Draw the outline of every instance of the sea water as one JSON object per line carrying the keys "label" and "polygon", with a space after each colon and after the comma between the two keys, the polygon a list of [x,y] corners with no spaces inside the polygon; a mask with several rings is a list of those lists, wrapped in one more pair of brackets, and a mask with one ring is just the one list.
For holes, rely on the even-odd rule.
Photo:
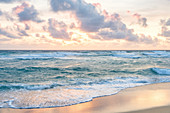
{"label": "sea water", "polygon": [[8,51],[0,51],[0,108],[39,108],[58,107],[71,105],[89,101],[96,97],[98,97],[116,94],[123,89],[133,87],[157,83],[166,82],[170,82],[170,51]]}

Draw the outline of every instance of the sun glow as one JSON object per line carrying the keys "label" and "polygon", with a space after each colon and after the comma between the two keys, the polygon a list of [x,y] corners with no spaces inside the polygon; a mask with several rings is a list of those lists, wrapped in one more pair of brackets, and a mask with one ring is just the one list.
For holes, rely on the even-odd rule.
{"label": "sun glow", "polygon": [[87,33],[84,32],[79,30],[80,29],[76,29],[68,31],[72,34],[71,37],[71,41],[78,42],[78,43],[82,43],[87,41],[90,40],[89,35],[88,37]]}

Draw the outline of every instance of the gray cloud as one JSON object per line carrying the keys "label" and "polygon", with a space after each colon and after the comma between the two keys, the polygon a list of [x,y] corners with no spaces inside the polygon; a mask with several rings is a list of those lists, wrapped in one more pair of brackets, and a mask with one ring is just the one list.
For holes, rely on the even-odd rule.
{"label": "gray cloud", "polygon": [[21,30],[20,30],[18,34],[20,36],[30,36],[25,32],[27,31]]}
{"label": "gray cloud", "polygon": [[0,0],[0,3],[10,3],[19,1],[23,1],[21,0]]}
{"label": "gray cloud", "polygon": [[170,26],[170,17],[166,22],[166,26]]}
{"label": "gray cloud", "polygon": [[97,32],[102,28],[109,28],[113,30],[126,29],[126,25],[121,22],[119,16],[120,15],[116,13],[111,15],[112,20],[106,21],[105,22],[106,18],[102,13],[98,12],[95,6],[82,0],[51,0],[51,6],[54,12],[63,11],[71,11],[76,14],[77,19],[81,22],[80,29],[87,32]]}
{"label": "gray cloud", "polygon": [[15,19],[16,18],[12,18],[14,17],[10,14],[6,12],[4,12],[3,15],[5,16],[8,21],[14,21]]}
{"label": "gray cloud", "polygon": [[170,18],[166,20],[160,20],[160,22],[162,26],[161,34],[159,34],[160,36],[169,37],[170,37],[170,29],[169,31],[168,26],[170,26]]}
{"label": "gray cloud", "polygon": [[105,21],[102,27],[97,34],[98,36],[96,37],[100,37],[99,39],[109,40],[116,39],[123,39],[128,41],[143,42],[147,42],[149,41],[145,41],[148,39],[145,40],[146,36],[141,40],[141,37],[140,37],[137,35],[133,33],[133,29],[128,29],[124,23],[122,22],[120,17],[119,14],[115,13],[115,14],[110,15],[105,11],[106,16],[104,17],[108,20],[106,21]]}
{"label": "gray cloud", "polygon": [[146,17],[142,17],[140,14],[136,13],[132,15],[138,19],[138,24],[142,26],[143,27],[147,27],[148,26],[147,22],[147,18]]}
{"label": "gray cloud", "polygon": [[16,24],[15,24],[14,28],[16,32],[19,36],[29,36],[26,31],[26,28],[20,26]]}
{"label": "gray cloud", "polygon": [[[148,42],[152,43],[156,40],[152,40],[152,38],[144,35],[143,36],[139,36],[135,34],[134,34],[133,30],[127,28],[125,24],[122,22],[120,17],[119,14],[116,13],[109,15],[109,13],[104,10],[102,13],[102,11],[98,11],[95,6],[89,3],[87,3],[83,0],[51,0],[51,5],[52,9],[54,12],[65,11],[69,11],[73,13],[80,22],[81,23],[80,28],[80,29],[89,33],[91,32],[95,32],[96,34],[97,35],[93,35],[89,34],[92,38],[102,40],[122,39],[129,41],[141,42],[148,43]],[[137,17],[138,17],[138,24],[143,25],[141,26],[146,27],[147,25],[147,19],[143,17],[142,17],[138,14],[134,15]]]}
{"label": "gray cloud", "polygon": [[91,4],[89,4],[85,2],[82,0],[51,0],[51,4],[52,10],[56,12],[61,11],[73,11],[76,15],[76,16],[81,23],[81,24],[80,28],[84,31],[90,32],[94,32],[98,31],[101,27],[104,21],[104,16],[97,12],[96,7]]}
{"label": "gray cloud", "polygon": [[0,38],[0,42],[9,41],[12,39]]}
{"label": "gray cloud", "polygon": [[158,38],[154,38],[153,40],[151,36],[147,36],[143,34],[141,34],[138,39],[138,42],[142,42],[147,44],[156,43],[159,41]]}
{"label": "gray cloud", "polygon": [[57,20],[50,18],[48,21],[49,25],[48,30],[50,34],[53,38],[57,38],[68,39],[70,38],[69,35],[66,30],[67,30],[67,27],[65,23],[63,22],[58,22]]}
{"label": "gray cloud", "polygon": [[110,40],[115,39],[123,39],[129,41],[137,42],[138,43],[144,43],[149,44],[157,42],[158,40],[157,38],[153,39],[152,38],[152,37],[144,35],[144,34],[139,35],[135,34],[133,34],[133,30],[130,30],[128,29],[124,31],[110,31],[104,30],[106,31],[100,31],[97,35],[96,37],[98,37],[98,39]]}
{"label": "gray cloud", "polygon": [[127,30],[126,25],[119,20],[113,20],[115,21],[111,20],[106,22],[105,22],[102,27],[103,28],[110,28],[111,30],[118,31],[120,30],[123,31]]}
{"label": "gray cloud", "polygon": [[168,31],[163,31],[162,34],[162,36],[166,37],[170,37],[170,30],[166,30]]}
{"label": "gray cloud", "polygon": [[10,13],[2,11],[1,9],[0,11],[0,16],[4,16],[5,17],[7,21],[11,21],[15,20]]}
{"label": "gray cloud", "polygon": [[138,21],[138,22],[141,26],[145,27],[149,26],[147,24],[147,18],[143,17],[144,18],[140,18]]}
{"label": "gray cloud", "polygon": [[18,14],[20,21],[28,21],[29,20],[36,21],[36,20],[38,13],[34,8],[33,5],[32,7],[28,7],[24,8],[24,12],[23,10],[22,12]]}
{"label": "gray cloud", "polygon": [[24,12],[23,10],[22,12],[18,14],[20,21],[28,21],[30,20],[40,23],[38,22],[42,22],[42,20],[38,19],[37,15],[38,17],[38,13],[36,9],[32,6],[33,7],[28,7],[24,8]]}
{"label": "gray cloud", "polygon": [[98,31],[98,35],[104,38],[105,39],[124,39],[126,36],[125,32],[119,31],[113,31],[103,30],[99,32]]}
{"label": "gray cloud", "polygon": [[[38,17],[39,13],[38,12],[34,7],[35,6],[28,4],[30,3],[25,2],[24,3],[23,2],[21,6],[18,6],[16,7],[12,10],[16,12],[18,16],[20,21],[22,22],[23,21],[33,21],[39,23],[44,21],[42,19],[41,21]],[[18,11],[19,9],[19,13]]]}
{"label": "gray cloud", "polygon": [[166,26],[170,26],[170,18],[166,19],[168,20],[164,20],[162,19],[160,20],[160,24],[165,27]]}
{"label": "gray cloud", "polygon": [[[106,16],[105,17],[106,19],[102,27],[97,34],[98,39],[110,40],[115,39],[123,39],[129,41],[139,42],[150,44],[148,43],[153,43],[157,42],[157,38],[153,39],[149,36],[145,36],[144,34],[140,35],[134,34],[134,30],[132,29],[128,29],[125,24],[121,21],[119,14],[114,14],[110,15],[105,11]],[[147,25],[147,19],[145,18],[139,18],[140,25],[143,25],[141,26],[146,27]],[[139,14],[138,16],[140,17]],[[109,17],[109,21],[108,19]]]}
{"label": "gray cloud", "polygon": [[21,37],[15,35],[15,34],[10,33],[7,31],[1,28],[0,29],[0,34],[5,36],[9,38],[17,39]]}
{"label": "gray cloud", "polygon": [[0,17],[3,13],[0,9]]}
{"label": "gray cloud", "polygon": [[81,26],[82,30],[89,32],[95,32],[99,30],[103,25],[104,21],[104,16],[97,12],[96,8],[92,4],[88,4],[82,1],[79,4],[77,9],[76,10],[76,14],[77,18],[81,21]]}
{"label": "gray cloud", "polygon": [[104,28],[109,28],[113,30],[124,29],[126,29],[126,25],[121,22],[119,16],[120,15],[116,13],[111,15],[112,19],[112,21],[105,21],[106,17],[102,14],[98,12],[95,6],[89,3],[87,3],[82,0],[51,0],[51,6],[54,12],[63,11],[73,11],[76,15],[76,16],[81,23],[81,24],[80,28],[84,31],[89,32],[98,32],[99,29]]}
{"label": "gray cloud", "polygon": [[101,39],[107,40],[116,39],[124,39],[130,41],[136,41],[138,37],[138,36],[133,34],[131,30],[125,29],[127,30],[121,31],[123,30],[115,30],[117,31],[111,30],[103,30],[99,31],[97,35],[98,35],[102,38]]}
{"label": "gray cloud", "polygon": [[25,27],[22,27],[16,24],[12,25],[14,26],[9,26],[5,28],[0,28],[0,35],[3,35],[9,38],[14,39],[19,39],[23,37],[21,36],[28,36],[30,35],[26,32]]}
{"label": "gray cloud", "polygon": [[162,30],[160,36],[169,37],[170,37],[170,29],[169,31],[166,27],[162,27]]}
{"label": "gray cloud", "polygon": [[25,24],[25,30],[30,30],[31,28],[32,27],[28,24]]}
{"label": "gray cloud", "polygon": [[31,0],[0,0],[0,3],[9,3],[18,2],[29,1]]}
{"label": "gray cloud", "polygon": [[50,4],[51,4],[53,11],[57,11],[55,12],[59,11],[63,11],[74,10],[76,9],[77,0],[76,2],[74,2],[71,0],[51,0]]}

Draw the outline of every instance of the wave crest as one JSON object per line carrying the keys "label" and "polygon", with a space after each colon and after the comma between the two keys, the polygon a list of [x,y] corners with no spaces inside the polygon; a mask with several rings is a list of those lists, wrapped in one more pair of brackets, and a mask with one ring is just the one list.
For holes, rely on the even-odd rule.
{"label": "wave crest", "polygon": [[163,75],[170,75],[170,69],[162,68],[151,68],[152,71],[158,74]]}

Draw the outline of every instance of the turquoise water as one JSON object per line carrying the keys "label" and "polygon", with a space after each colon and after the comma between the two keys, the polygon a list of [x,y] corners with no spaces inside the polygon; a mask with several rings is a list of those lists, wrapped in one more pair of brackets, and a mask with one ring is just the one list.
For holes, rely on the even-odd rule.
{"label": "turquoise water", "polygon": [[149,84],[165,82],[170,82],[170,51],[0,51],[0,108],[43,108],[65,106],[76,104],[89,101],[96,97],[111,95],[115,94],[122,90],[126,88],[144,85]]}

